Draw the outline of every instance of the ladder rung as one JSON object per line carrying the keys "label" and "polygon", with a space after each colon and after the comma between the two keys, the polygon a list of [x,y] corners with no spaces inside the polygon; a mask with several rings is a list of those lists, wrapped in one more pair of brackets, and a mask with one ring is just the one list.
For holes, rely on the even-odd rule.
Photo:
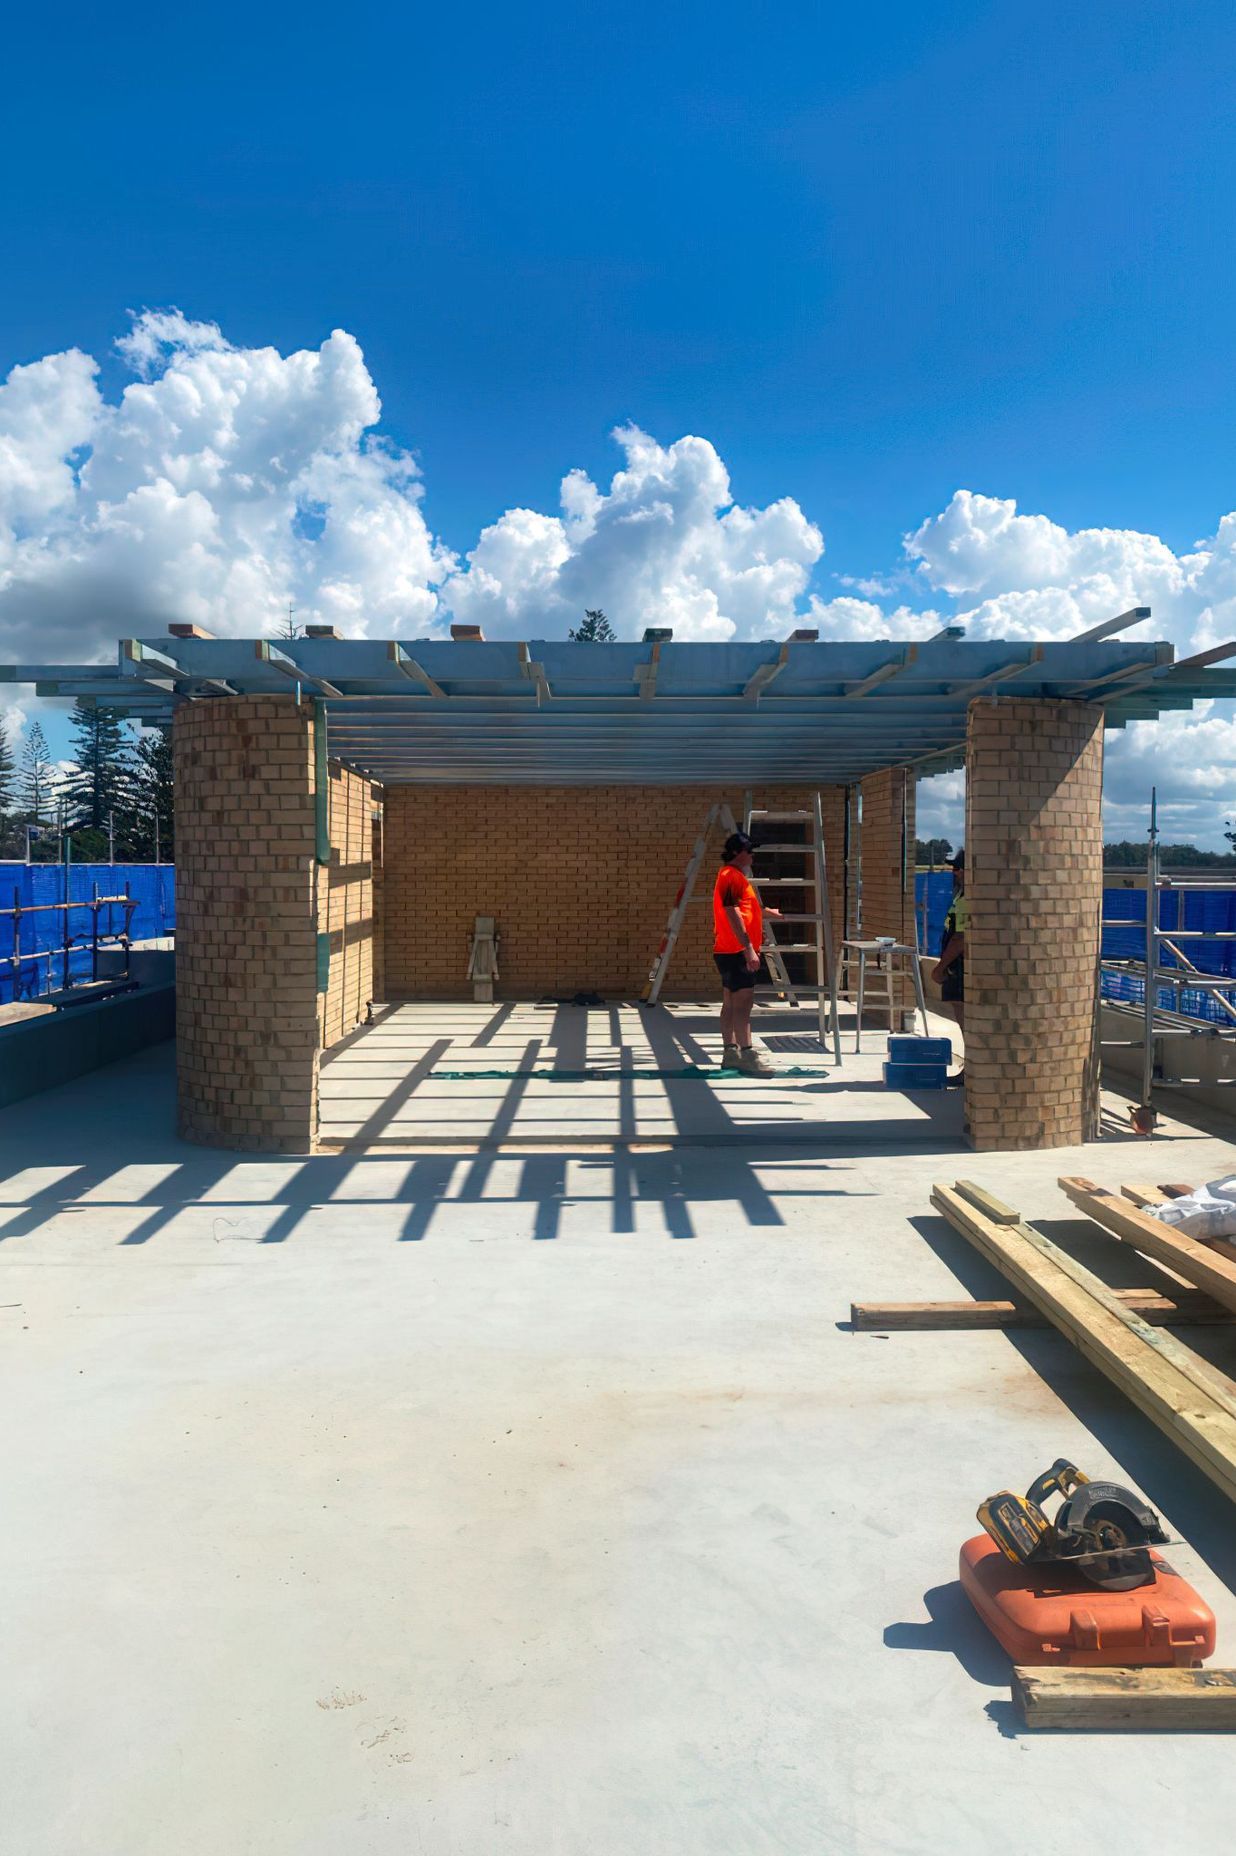
{"label": "ladder rung", "polygon": [[817,952],[817,944],[813,942],[801,942],[797,943],[777,942],[774,950],[779,954],[794,953]]}
{"label": "ladder rung", "polygon": [[806,811],[778,811],[759,809],[753,809],[748,815],[751,818],[761,818],[777,822],[812,822],[813,814]]}
{"label": "ladder rung", "polygon": [[784,843],[774,842],[754,845],[753,854],[758,855],[765,853],[777,853],[781,854],[796,853],[806,856],[815,854],[815,848],[813,844],[807,843]]}
{"label": "ladder rung", "polygon": [[808,922],[822,925],[824,920],[823,916],[819,914],[803,913],[788,913],[783,911],[778,914],[775,920],[783,922]]}
{"label": "ladder rung", "polygon": [[756,886],[791,887],[814,887],[814,879],[801,877],[763,877],[751,876],[750,881]]}

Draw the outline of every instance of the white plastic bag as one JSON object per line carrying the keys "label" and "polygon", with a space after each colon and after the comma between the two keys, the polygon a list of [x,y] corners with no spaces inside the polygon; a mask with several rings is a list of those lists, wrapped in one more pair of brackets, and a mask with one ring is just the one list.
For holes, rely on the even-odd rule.
{"label": "white plastic bag", "polygon": [[1203,1240],[1236,1235],[1236,1173],[1200,1187],[1196,1191],[1155,1208],[1153,1214],[1159,1221],[1179,1229],[1186,1235]]}

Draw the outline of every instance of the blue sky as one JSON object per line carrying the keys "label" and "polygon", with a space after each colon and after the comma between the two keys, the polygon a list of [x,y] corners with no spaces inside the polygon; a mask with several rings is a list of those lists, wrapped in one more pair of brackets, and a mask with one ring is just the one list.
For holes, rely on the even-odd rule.
{"label": "blue sky", "polygon": [[[714,447],[738,504],[764,512],[788,498],[824,538],[821,559],[798,534],[782,551],[806,576],[792,600],[872,597],[884,612],[949,608],[1025,590],[1025,575],[961,587],[901,542],[966,488],[1075,531],[1136,531],[1181,556],[1236,503],[1231,457],[1236,385],[1231,361],[1236,143],[1230,124],[1236,21],[1229,6],[1134,4],[1116,6],[629,7],[252,9],[19,12],[6,22],[7,65],[23,74],[0,121],[0,238],[10,285],[0,296],[0,372],[75,348],[99,362],[97,392],[113,406],[134,377],[113,347],[130,310],[178,308],[190,322],[215,323],[236,352],[317,353],[333,328],[349,332],[380,398],[383,440],[415,457],[431,548],[465,561],[483,529],[514,508],[557,515],[562,477],[577,469],[605,492],[622,461],[610,432],[629,422],[664,446],[693,433]],[[1182,646],[1215,606],[1213,589],[1171,617]],[[715,611],[752,630],[722,588]]]}

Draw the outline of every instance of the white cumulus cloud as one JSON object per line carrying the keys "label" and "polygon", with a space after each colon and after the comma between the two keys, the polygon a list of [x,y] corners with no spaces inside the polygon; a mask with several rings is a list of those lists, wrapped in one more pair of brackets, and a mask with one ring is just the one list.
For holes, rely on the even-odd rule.
{"label": "white cumulus cloud", "polygon": [[[357,341],[343,329],[297,353],[234,345],[217,325],[168,309],[138,313],[115,348],[130,377],[114,397],[102,393],[95,359],[75,348],[14,367],[0,387],[0,655],[29,662],[111,656],[117,637],[187,619],[232,636],[274,632],[292,604],[301,623],[333,623],[350,636],[441,633],[451,617],[481,623],[491,635],[560,636],[590,607],[603,607],[621,637],[666,624],[682,639],[776,638],[806,620],[828,637],[921,639],[956,621],[973,637],[1063,638],[1135,604],[1154,609],[1141,635],[1170,638],[1184,654],[1236,634],[1236,512],[1210,522],[1211,534],[1179,554],[1159,537],[1132,529],[1068,528],[1011,500],[962,489],[903,539],[900,561],[822,585],[823,533],[789,495],[757,507],[736,500],[725,463],[706,437],[687,435],[665,443],[631,423],[614,432],[620,461],[607,482],[568,468],[554,511],[512,505],[481,530],[473,546],[458,555],[431,529],[415,459],[380,433],[381,401]],[[1181,807],[1180,833],[1213,843],[1236,806],[1236,727],[1226,703],[1204,713],[1131,728],[1109,740],[1109,814],[1130,819],[1156,773],[1168,804]],[[956,810],[955,789],[924,801]]]}
{"label": "white cumulus cloud", "polygon": [[[1070,531],[1041,514],[1021,514],[1015,502],[958,490],[946,507],[905,538],[904,547],[926,589],[950,596],[969,635],[1026,639],[1065,638],[1130,607],[1149,605],[1153,617],[1123,636],[1169,639],[1182,656],[1236,637],[1236,513],[1223,516],[1212,534],[1179,555],[1157,536],[1135,530],[1089,529]],[[1150,786],[1159,785],[1164,830],[1177,838],[1223,849],[1224,818],[1236,815],[1236,724],[1228,702],[1166,715],[1157,723],[1137,723],[1107,737],[1104,834],[1109,838],[1145,836]],[[935,803],[955,838],[962,832],[957,793],[941,791]]]}
{"label": "white cumulus cloud", "polygon": [[90,657],[110,650],[118,633],[160,629],[170,620],[192,620],[225,634],[267,633],[293,603],[302,621],[336,623],[350,632],[421,630],[438,614],[437,586],[455,563],[425,524],[416,469],[410,456],[370,434],[381,412],[378,396],[354,337],[338,329],[314,351],[235,348],[213,324],[193,323],[175,311],[137,315],[118,350],[137,375],[113,404],[99,394],[95,361],[75,350],[14,369],[0,390],[0,619],[7,653],[29,660]]}
{"label": "white cumulus cloud", "polygon": [[760,509],[734,503],[726,467],[709,441],[688,435],[665,447],[637,427],[625,425],[613,434],[626,459],[604,491],[579,469],[562,480],[559,515],[548,516],[523,508],[512,509],[483,531],[464,566],[443,585],[442,599],[458,617],[500,631],[514,627],[532,635],[558,636],[588,608],[602,607],[621,636],[638,636],[646,624],[671,625],[679,639],[717,639],[778,633],[796,622],[813,567],[823,553],[823,536],[790,497]]}
{"label": "white cumulus cloud", "polygon": [[970,635],[1021,638],[1066,637],[1132,606],[1151,606],[1153,635],[1188,643],[1199,629],[1217,619],[1216,596],[1230,603],[1236,593],[1233,559],[1236,524],[1228,517],[1213,539],[1180,556],[1158,537],[1134,530],[1100,529],[1068,530],[1043,515],[1019,513],[1015,502],[958,490],[944,510],[929,518],[904,541],[905,550],[927,588],[951,596]]}

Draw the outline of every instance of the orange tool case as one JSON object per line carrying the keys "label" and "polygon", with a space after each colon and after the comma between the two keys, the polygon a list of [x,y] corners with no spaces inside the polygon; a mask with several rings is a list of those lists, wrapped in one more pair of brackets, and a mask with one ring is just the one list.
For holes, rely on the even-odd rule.
{"label": "orange tool case", "polygon": [[1017,1665],[1195,1666],[1214,1653],[1216,1637],[1215,1617],[1196,1591],[1173,1571],[1157,1551],[1149,1552],[1157,1574],[1153,1582],[1129,1590],[1113,1591],[1094,1586],[1058,1563],[1015,1564],[985,1532],[965,1542],[960,1553],[960,1582],[981,1618]]}

